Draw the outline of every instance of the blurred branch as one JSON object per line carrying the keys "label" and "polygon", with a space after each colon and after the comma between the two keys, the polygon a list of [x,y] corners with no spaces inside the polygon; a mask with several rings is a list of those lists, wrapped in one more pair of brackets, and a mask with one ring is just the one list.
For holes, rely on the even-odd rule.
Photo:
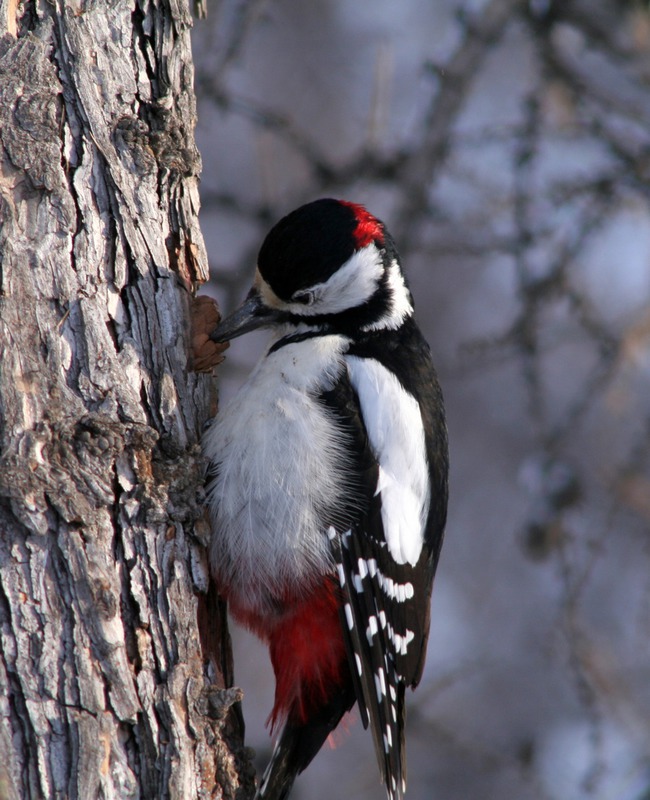
{"label": "blurred branch", "polygon": [[220,84],[216,78],[201,71],[197,71],[196,79],[197,91],[214,102],[219,109],[245,118],[258,128],[271,131],[282,139],[308,162],[315,173],[325,180],[330,178],[332,171],[327,159],[315,144],[312,139],[297,127],[291,118],[270,107],[266,107],[252,100],[226,90]]}
{"label": "blurred branch", "polygon": [[520,0],[492,0],[475,16],[465,16],[460,19],[463,29],[463,37],[453,56],[443,65],[431,68],[437,77],[438,87],[422,126],[422,135],[417,146],[404,161],[398,177],[402,188],[402,201],[395,217],[394,227],[403,251],[407,251],[414,243],[414,239],[421,217],[427,213],[429,190],[436,172],[448,154],[452,139],[451,131],[465,101],[470,86],[481,64],[495,42],[500,39],[516,11],[523,9],[526,4]]}
{"label": "blurred branch", "polygon": [[267,0],[240,0],[232,11],[232,21],[228,29],[228,34],[225,38],[225,43],[214,72],[214,80],[219,82],[226,71],[239,58],[246,43],[252,32],[255,25],[261,17],[265,8],[268,4]]}

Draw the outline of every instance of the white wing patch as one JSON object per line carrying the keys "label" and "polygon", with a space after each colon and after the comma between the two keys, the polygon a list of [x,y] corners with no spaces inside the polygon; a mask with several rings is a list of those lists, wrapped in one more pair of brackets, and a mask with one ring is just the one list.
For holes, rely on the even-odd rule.
{"label": "white wing patch", "polygon": [[430,500],[429,478],[422,419],[418,403],[401,385],[396,376],[374,359],[345,355],[351,382],[358,394],[363,418],[371,445],[379,463],[379,475],[377,489],[382,499],[382,519],[386,541],[391,554],[397,563],[416,565],[420,555]]}

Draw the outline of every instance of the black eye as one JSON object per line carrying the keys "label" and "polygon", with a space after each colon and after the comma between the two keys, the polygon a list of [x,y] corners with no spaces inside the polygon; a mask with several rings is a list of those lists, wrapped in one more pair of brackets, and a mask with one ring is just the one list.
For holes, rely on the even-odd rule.
{"label": "black eye", "polygon": [[314,296],[312,292],[308,291],[300,291],[295,293],[292,297],[292,301],[305,305],[311,305],[314,300]]}

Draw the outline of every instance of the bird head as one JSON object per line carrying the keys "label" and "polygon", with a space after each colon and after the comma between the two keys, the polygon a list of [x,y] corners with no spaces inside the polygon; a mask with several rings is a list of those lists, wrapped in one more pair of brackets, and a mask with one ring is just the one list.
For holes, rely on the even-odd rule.
{"label": "bird head", "polygon": [[394,244],[383,223],[358,204],[332,199],[320,199],[300,207],[281,219],[266,236],[259,253],[254,284],[241,306],[217,326],[210,337],[213,341],[224,342],[261,327],[283,326],[312,328],[340,333],[397,328],[413,312],[412,299],[404,278]]}

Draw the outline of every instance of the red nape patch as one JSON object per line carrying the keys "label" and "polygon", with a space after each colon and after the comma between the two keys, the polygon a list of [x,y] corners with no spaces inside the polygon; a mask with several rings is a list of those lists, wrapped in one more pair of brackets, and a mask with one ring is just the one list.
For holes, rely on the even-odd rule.
{"label": "red nape patch", "polygon": [[357,225],[353,233],[357,246],[359,249],[368,245],[373,241],[377,241],[382,245],[384,241],[384,232],[381,223],[361,205],[346,201],[339,201],[342,205],[351,209],[354,213],[357,221]]}
{"label": "red nape patch", "polygon": [[275,705],[267,722],[273,731],[277,723],[289,717],[294,724],[304,724],[316,710],[322,707],[329,699],[348,679],[346,652],[339,617],[338,604],[338,590],[333,581],[328,579],[321,587],[306,598],[302,599],[296,607],[270,635],[270,654],[276,678]]}

